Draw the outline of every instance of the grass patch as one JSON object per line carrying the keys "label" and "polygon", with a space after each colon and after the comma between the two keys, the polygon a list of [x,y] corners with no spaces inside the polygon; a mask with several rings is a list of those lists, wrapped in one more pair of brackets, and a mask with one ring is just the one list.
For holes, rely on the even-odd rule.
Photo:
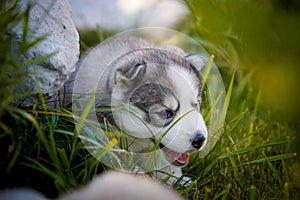
{"label": "grass patch", "polygon": [[[198,28],[191,25],[183,28],[184,32],[189,33],[212,52],[223,76],[227,91],[226,99],[222,111],[223,115],[222,120],[226,122],[222,128],[221,135],[214,148],[208,155],[203,158],[196,153],[191,154],[190,163],[184,169],[184,175],[195,178],[193,184],[186,188],[182,188],[178,183],[173,187],[188,199],[296,199],[300,197],[299,191],[300,179],[300,163],[297,154],[297,136],[300,127],[298,123],[278,119],[279,113],[262,99],[260,89],[253,86],[253,70],[242,68],[240,63],[239,48],[235,47],[233,39],[237,37],[228,37],[228,33],[224,34],[222,46],[212,41],[204,40],[201,36],[202,27]],[[20,83],[20,75],[24,76],[22,68],[30,63],[18,63],[18,58],[11,56],[7,45],[13,37],[6,34],[18,21],[28,19],[26,12],[19,15],[14,9],[1,14],[1,40],[0,44],[1,50],[1,73],[5,68],[6,74],[1,74],[0,85],[1,89],[0,120],[0,166],[1,188],[21,186],[31,187],[40,191],[49,197],[55,197],[73,188],[77,188],[85,184],[98,174],[107,169],[85,149],[75,127],[73,115],[68,108],[56,109],[47,107],[45,103],[22,109],[13,106],[14,95],[10,89]],[[89,32],[87,37],[81,32],[81,47],[86,49],[91,45],[103,40],[109,35],[99,30],[95,32]],[[79,128],[80,130],[86,117],[86,111],[79,119]],[[15,70],[17,76],[7,79],[5,75],[10,74],[10,70]],[[26,44],[20,50],[25,51],[36,43]],[[48,58],[42,58],[31,62],[36,63]],[[188,2],[193,12],[193,2]]]}

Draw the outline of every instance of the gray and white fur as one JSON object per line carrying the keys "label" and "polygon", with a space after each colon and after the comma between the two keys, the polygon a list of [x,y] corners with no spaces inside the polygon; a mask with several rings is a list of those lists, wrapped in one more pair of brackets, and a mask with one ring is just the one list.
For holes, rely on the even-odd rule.
{"label": "gray and white fur", "polygon": [[[185,166],[185,161],[183,156],[180,162],[176,162],[178,158],[190,152],[203,149],[207,141],[208,134],[206,126],[202,116],[199,110],[199,106],[201,97],[201,78],[199,72],[202,67],[206,64],[207,58],[200,55],[187,54],[181,49],[172,45],[160,46],[156,46],[144,40],[136,38],[123,38],[121,39],[113,39],[107,43],[105,47],[109,54],[118,55],[114,61],[109,64],[102,76],[98,85],[98,94],[107,98],[100,98],[95,101],[99,105],[111,105],[112,109],[110,115],[106,113],[98,113],[99,120],[104,117],[108,118],[110,122],[120,128],[124,132],[134,138],[139,140],[139,143],[133,144],[128,149],[134,152],[146,152],[155,145],[153,142],[161,138],[160,145],[165,152],[165,157],[161,160],[171,164],[161,169],[167,173],[157,173],[158,178],[163,179],[169,174],[179,177],[182,175],[180,167]],[[171,184],[177,179],[175,177],[168,182]]]}

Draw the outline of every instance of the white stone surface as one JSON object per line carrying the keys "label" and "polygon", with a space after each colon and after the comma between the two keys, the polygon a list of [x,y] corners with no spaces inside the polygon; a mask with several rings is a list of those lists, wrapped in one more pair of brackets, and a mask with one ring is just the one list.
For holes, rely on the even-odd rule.
{"label": "white stone surface", "polygon": [[[72,20],[71,6],[67,0],[59,0],[55,1],[51,0],[20,0],[18,4],[21,10],[25,10],[30,3],[32,8],[29,17],[29,25],[31,32],[31,41],[42,36],[47,35],[46,39],[36,45],[28,51],[22,56],[22,60],[30,60],[53,53],[56,53],[50,59],[38,65],[29,65],[26,69],[29,73],[34,74],[27,77],[21,87],[17,88],[15,92],[22,94],[30,92],[33,94],[24,99],[17,99],[16,104],[24,106],[30,105],[37,102],[39,98],[36,81],[39,85],[43,94],[47,97],[52,95],[58,91],[74,70],[79,57],[79,36]],[[20,42],[23,34],[22,22],[20,25],[13,30],[19,35],[16,39],[17,46]]]}
{"label": "white stone surface", "polygon": [[182,1],[178,0],[69,0],[73,10],[73,17],[75,25],[79,29],[95,29],[99,25],[103,29],[113,31],[120,31],[137,27],[146,27],[153,26],[158,27],[171,28],[175,26],[188,14],[188,10]]}

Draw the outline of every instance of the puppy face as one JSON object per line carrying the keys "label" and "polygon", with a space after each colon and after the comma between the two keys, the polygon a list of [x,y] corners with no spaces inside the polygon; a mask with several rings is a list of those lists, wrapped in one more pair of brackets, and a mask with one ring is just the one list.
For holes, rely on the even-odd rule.
{"label": "puppy face", "polygon": [[127,134],[140,139],[144,139],[148,138],[152,142],[159,142],[169,161],[175,162],[179,165],[186,165],[188,158],[187,152],[196,150],[200,150],[206,145],[207,131],[202,115],[199,110],[201,87],[201,81],[199,73],[194,66],[196,59],[192,56],[182,56],[160,49],[151,48],[147,49],[140,49],[129,53],[121,57],[113,64],[117,65],[114,79],[115,85],[112,91],[111,105],[114,107],[113,112],[114,119],[117,125]]}

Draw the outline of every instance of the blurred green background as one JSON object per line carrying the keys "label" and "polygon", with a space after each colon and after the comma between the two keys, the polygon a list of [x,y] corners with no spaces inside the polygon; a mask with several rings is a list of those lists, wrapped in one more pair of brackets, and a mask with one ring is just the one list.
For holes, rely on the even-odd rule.
{"label": "blurred green background", "polygon": [[[203,0],[187,0],[186,2],[189,7],[193,21],[186,22],[195,29],[190,32],[195,32],[201,38],[205,38],[203,45],[210,49],[209,52],[219,55],[223,51],[219,48],[232,49],[236,52],[229,55],[216,56],[216,61],[221,68],[224,62],[233,64],[232,69],[239,68],[243,71],[253,73],[252,79],[252,85],[261,93],[263,101],[277,111],[278,120],[293,122],[299,122],[300,116],[300,108],[299,104],[300,100],[300,40],[300,0],[237,0],[213,0],[209,1]],[[232,55],[239,57],[235,59]]]}

